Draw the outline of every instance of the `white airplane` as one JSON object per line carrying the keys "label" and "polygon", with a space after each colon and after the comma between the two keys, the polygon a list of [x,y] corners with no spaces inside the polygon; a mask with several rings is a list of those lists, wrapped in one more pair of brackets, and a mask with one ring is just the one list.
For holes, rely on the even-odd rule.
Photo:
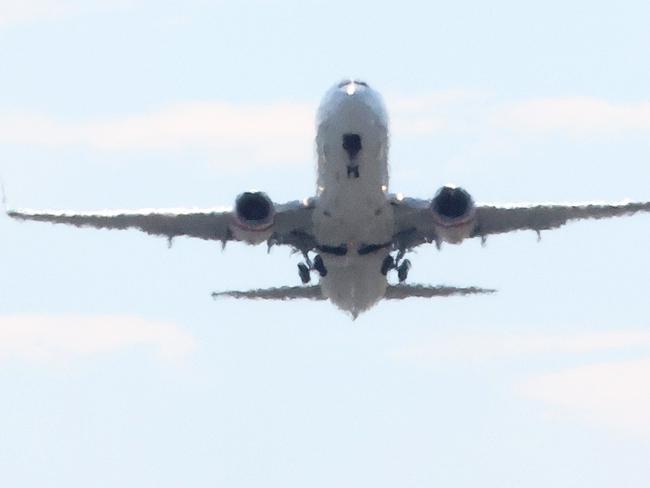
{"label": "white airplane", "polygon": [[[233,209],[116,211],[91,213],[12,210],[7,212],[12,218],[108,229],[132,228],[171,239],[180,235],[225,242],[233,240],[252,244],[287,245],[302,253],[305,261],[297,266],[303,286],[213,293],[213,297],[226,297],[282,300],[303,298],[330,301],[354,317],[378,303],[382,299],[394,299],[490,293],[494,290],[404,284],[411,266],[404,254],[417,246],[427,243],[459,243],[468,238],[485,238],[490,235],[528,229],[538,232],[559,227],[572,220],[609,218],[650,210],[650,202],[518,205],[476,204],[467,191],[457,186],[443,186],[431,200],[407,198],[389,193],[388,157],[389,141],[388,118],[381,96],[364,81],[345,80],[328,90],[318,110],[316,145],[318,161],[317,189],[315,197],[277,205],[264,192],[246,192],[238,195]],[[397,272],[398,285],[389,284],[387,274]],[[313,271],[318,277],[318,285],[308,285]]]}

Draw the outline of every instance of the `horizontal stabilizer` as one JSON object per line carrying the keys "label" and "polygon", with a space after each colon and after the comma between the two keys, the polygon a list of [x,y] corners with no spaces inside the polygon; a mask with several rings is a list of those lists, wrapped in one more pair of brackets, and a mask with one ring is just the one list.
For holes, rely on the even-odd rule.
{"label": "horizontal stabilizer", "polygon": [[411,285],[400,284],[398,285],[388,285],[384,299],[402,299],[412,297],[426,298],[455,296],[460,295],[485,294],[492,294],[497,290],[474,287],[466,287],[462,288],[458,287],[443,286]]}
{"label": "horizontal stabilizer", "polygon": [[232,291],[216,292],[212,293],[212,298],[262,299],[263,300],[289,300],[300,299],[323,300],[325,299],[322,294],[320,286],[296,286],[292,287],[287,287],[260,289],[241,291]]}
{"label": "horizontal stabilizer", "polygon": [[[293,300],[297,299],[326,300],[321,291],[320,286],[296,286],[238,291],[212,292],[212,298],[226,298],[272,300]],[[388,285],[384,299],[401,299],[413,297],[427,298],[477,294],[491,294],[497,290],[474,287],[465,287],[465,288],[445,286],[410,285],[402,284],[398,285]]]}

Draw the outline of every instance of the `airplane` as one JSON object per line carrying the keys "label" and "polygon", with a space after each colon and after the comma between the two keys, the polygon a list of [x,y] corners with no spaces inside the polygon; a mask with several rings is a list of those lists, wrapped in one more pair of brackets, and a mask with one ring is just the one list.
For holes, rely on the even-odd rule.
{"label": "airplane", "polygon": [[[443,243],[458,244],[467,239],[478,238],[484,242],[488,236],[522,230],[539,231],[558,228],[570,221],[615,217],[650,211],[650,202],[499,205],[477,203],[463,187],[445,185],[430,199],[405,198],[400,194],[389,193],[389,129],[387,113],[381,95],[362,80],[345,79],[331,88],[325,95],[318,109],[316,119],[317,189],[314,197],[282,204],[275,203],[262,191],[247,191],[239,195],[231,209],[187,209],[87,212],[8,210],[8,215],[14,219],[38,221],[104,229],[134,229],[169,239],[182,236],[222,242],[237,241],[249,244],[286,245],[301,253],[305,260],[297,266],[302,285],[256,290],[214,292],[213,297],[277,300],[306,299],[329,301],[355,318],[384,299],[396,299],[494,293],[494,290],[472,287],[410,285],[405,283],[411,264],[404,255],[419,245],[433,243],[439,248]],[[398,284],[389,284],[388,275],[397,273]],[[319,284],[309,285],[313,273]]]}

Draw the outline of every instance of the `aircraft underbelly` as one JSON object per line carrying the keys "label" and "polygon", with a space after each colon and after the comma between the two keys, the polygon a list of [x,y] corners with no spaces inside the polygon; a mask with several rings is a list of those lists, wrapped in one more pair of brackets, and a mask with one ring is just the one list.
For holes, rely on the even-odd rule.
{"label": "aircraft underbelly", "polygon": [[336,188],[320,195],[316,210],[313,215],[315,236],[318,243],[334,246],[345,245],[381,244],[389,242],[392,238],[394,228],[393,211],[384,193],[378,188],[367,188],[361,183],[353,185],[346,181]]}
{"label": "aircraft underbelly", "polygon": [[[348,249],[346,255],[337,255],[326,252],[320,253],[328,274],[320,279],[321,288],[324,296],[337,306],[355,316],[371,307],[384,297],[387,285],[386,277],[381,272],[382,263],[389,252],[394,229],[393,210],[383,191],[358,185],[354,186],[345,184],[335,187],[335,191],[321,195],[314,213],[314,224],[315,236],[319,244],[334,247],[344,246]],[[374,245],[381,246],[371,252],[363,252],[364,247]]]}
{"label": "aircraft underbelly", "polygon": [[384,297],[388,283],[385,276],[381,274],[381,265],[389,250],[383,249],[374,253],[362,256],[356,255],[342,257],[327,255],[322,255],[324,264],[328,271],[327,275],[319,280],[323,295],[340,308],[351,313],[355,316],[371,307]]}

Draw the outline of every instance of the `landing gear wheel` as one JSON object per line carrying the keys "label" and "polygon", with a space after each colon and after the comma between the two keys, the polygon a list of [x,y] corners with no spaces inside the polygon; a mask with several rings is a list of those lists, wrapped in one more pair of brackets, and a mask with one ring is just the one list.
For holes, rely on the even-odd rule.
{"label": "landing gear wheel", "polygon": [[318,272],[321,277],[325,277],[327,274],[327,270],[324,265],[322,257],[320,255],[316,255],[314,259],[313,264],[314,269]]}
{"label": "landing gear wheel", "polygon": [[411,266],[410,260],[406,259],[401,263],[397,269],[398,273],[398,278],[400,283],[404,282],[407,279],[409,270]]}
{"label": "landing gear wheel", "polygon": [[303,263],[299,263],[298,266],[299,275],[301,280],[303,284],[305,284],[309,283],[311,277],[309,268]]}
{"label": "landing gear wheel", "polygon": [[387,255],[384,259],[382,263],[380,271],[383,276],[386,276],[389,270],[393,268],[394,268],[395,265],[393,257],[391,255]]}

